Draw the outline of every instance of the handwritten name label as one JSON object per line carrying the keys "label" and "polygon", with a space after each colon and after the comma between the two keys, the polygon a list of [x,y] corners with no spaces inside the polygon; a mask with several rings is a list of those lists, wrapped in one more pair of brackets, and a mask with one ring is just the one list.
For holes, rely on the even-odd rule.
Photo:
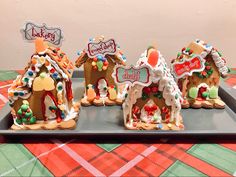
{"label": "handwritten name label", "polygon": [[31,41],[36,39],[37,37],[44,38],[44,40],[49,42],[55,45],[59,46],[61,44],[62,38],[63,38],[61,29],[57,28],[50,28],[48,27],[44,24],[40,26],[30,22],[27,22],[23,30],[24,36],[25,39]]}
{"label": "handwritten name label", "polygon": [[204,70],[205,66],[205,60],[203,60],[201,56],[197,55],[189,59],[183,59],[183,61],[181,62],[176,62],[172,64],[172,68],[173,74],[174,74],[176,78],[181,78],[187,75],[190,76],[191,76],[193,72],[200,72]]}
{"label": "handwritten name label", "polygon": [[100,41],[99,43],[92,42],[88,43],[86,51],[89,57],[93,58],[94,57],[98,55],[102,55],[105,56],[107,54],[114,55],[116,53],[117,49],[117,47],[114,39],[109,39],[109,40],[102,42],[104,41]]}
{"label": "handwritten name label", "polygon": [[151,82],[151,71],[149,67],[147,66],[142,66],[136,67],[132,66],[128,67],[120,66],[116,66],[112,75],[114,79],[117,84],[128,84],[132,86],[136,84],[142,85],[144,86],[148,86]]}

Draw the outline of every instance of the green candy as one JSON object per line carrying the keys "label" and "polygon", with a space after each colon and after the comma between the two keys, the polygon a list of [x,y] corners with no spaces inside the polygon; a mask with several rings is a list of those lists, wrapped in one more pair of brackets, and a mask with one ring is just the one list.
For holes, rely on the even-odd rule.
{"label": "green candy", "polygon": [[27,123],[28,122],[26,118],[22,118],[22,122],[25,123]]}
{"label": "green candy", "polygon": [[25,115],[26,118],[32,117],[32,111],[30,112],[26,112]]}
{"label": "green candy", "polygon": [[17,112],[17,114],[22,115],[22,110],[20,108]]}
{"label": "green candy", "polygon": [[156,121],[158,120],[158,116],[156,115],[154,115],[153,120]]}
{"label": "green candy", "polygon": [[175,97],[175,99],[178,99],[178,94],[176,94]]}
{"label": "green candy", "polygon": [[18,118],[17,117],[16,121],[18,124],[22,124],[22,120]]}
{"label": "green candy", "polygon": [[190,48],[186,48],[186,52],[189,52],[190,50]]}
{"label": "green candy", "polygon": [[36,122],[36,118],[35,117],[31,117],[29,123],[31,124],[35,124]]}
{"label": "green candy", "polygon": [[202,95],[204,98],[208,97],[209,95],[209,93],[207,92],[203,92]]}
{"label": "green candy", "polygon": [[44,72],[42,72],[41,74],[40,72],[40,76],[41,78],[45,78],[46,77],[46,73]]}
{"label": "green candy", "polygon": [[102,61],[98,61],[96,64],[98,68],[98,71],[102,71],[103,63]]}
{"label": "green candy", "polygon": [[218,97],[218,88],[214,86],[210,88],[209,91],[209,97],[213,99],[214,99]]}
{"label": "green candy", "polygon": [[197,98],[198,92],[198,88],[197,87],[193,87],[189,89],[189,93],[188,93],[190,98],[194,98],[193,99]]}
{"label": "green candy", "polygon": [[58,88],[59,91],[63,89],[63,86],[61,85],[59,85]]}
{"label": "green candy", "polygon": [[20,109],[23,111],[25,111],[30,107],[28,105],[24,104],[23,104]]}

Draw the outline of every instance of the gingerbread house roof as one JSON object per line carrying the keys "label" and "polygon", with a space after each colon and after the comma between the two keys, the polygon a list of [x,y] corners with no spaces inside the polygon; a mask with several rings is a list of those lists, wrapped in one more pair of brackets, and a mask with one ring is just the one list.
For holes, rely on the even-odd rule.
{"label": "gingerbread house roof", "polygon": [[[170,69],[168,68],[164,58],[161,54],[160,52],[155,49],[153,53],[149,54],[149,49],[147,49],[141,56],[137,62],[137,66],[146,65],[147,65],[152,69],[153,73],[152,78],[152,83],[157,83],[159,82],[158,88],[161,92],[162,90],[164,100],[166,105],[171,107],[171,114],[172,118],[178,118],[181,109],[182,95],[172,75],[171,74]],[[131,87],[131,89],[129,89],[127,99],[126,97],[125,101],[123,105],[124,115],[126,118],[129,113],[128,109],[129,110],[131,109],[133,104],[135,104],[138,98],[141,98],[144,86],[136,84],[135,86]],[[155,48],[151,48],[152,50]]]}
{"label": "gingerbread house roof", "polygon": [[226,65],[226,60],[223,58],[221,53],[215,48],[211,45],[201,40],[197,39],[195,41],[191,42],[187,48],[183,48],[182,51],[183,52],[179,52],[175,61],[179,61],[184,55],[189,56],[193,55],[194,54],[199,54],[204,59],[209,55],[211,56],[218,70],[222,77],[224,77],[228,74],[229,70],[227,66]]}
{"label": "gingerbread house roof", "polygon": [[[109,58],[116,63],[121,65],[125,65],[126,59],[126,58],[123,53],[120,49],[119,45],[118,47],[117,45],[117,53],[116,51],[115,55],[106,54],[105,57],[108,59]],[[85,49],[81,52],[78,52],[78,56],[79,56],[75,63],[75,66],[79,68],[80,67],[90,58],[87,53]],[[100,39],[101,37],[98,38],[90,39],[90,43],[92,41],[97,41],[102,39]],[[104,37],[101,38],[103,38],[102,40],[104,40]]]}
{"label": "gingerbread house roof", "polygon": [[65,53],[58,48],[53,47],[46,45],[48,44],[42,40],[44,39],[39,38],[35,40],[35,47],[36,51],[31,57],[30,61],[27,66],[26,66],[22,75],[18,75],[11,86],[8,91],[8,96],[11,103],[12,103],[20,97],[24,99],[27,99],[30,95],[33,80],[36,78],[37,74],[42,66],[45,66],[48,70],[51,76],[56,79],[60,79],[69,80],[72,76],[72,74],[74,67],[73,63],[69,60]]}

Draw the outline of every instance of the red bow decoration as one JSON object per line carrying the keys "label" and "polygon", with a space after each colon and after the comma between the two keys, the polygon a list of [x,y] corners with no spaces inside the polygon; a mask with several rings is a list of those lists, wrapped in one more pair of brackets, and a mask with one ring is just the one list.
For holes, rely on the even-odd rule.
{"label": "red bow decoration", "polygon": [[152,106],[145,106],[144,109],[148,114],[148,116],[153,116],[154,115],[154,111],[158,109],[158,106],[154,105]]}

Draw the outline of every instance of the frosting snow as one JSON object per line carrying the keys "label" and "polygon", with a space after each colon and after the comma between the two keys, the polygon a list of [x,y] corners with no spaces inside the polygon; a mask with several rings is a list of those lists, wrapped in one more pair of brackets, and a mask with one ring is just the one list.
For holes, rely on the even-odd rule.
{"label": "frosting snow", "polygon": [[199,45],[203,48],[204,48],[204,50],[201,54],[202,57],[204,58],[208,55],[210,54],[211,55],[214,62],[217,67],[219,72],[224,76],[228,73],[228,66],[227,68],[225,60],[220,56],[220,55],[217,50],[210,45],[211,44],[207,44],[203,41],[198,39],[194,42]]}
{"label": "frosting snow", "polygon": [[[159,81],[159,87],[158,85],[159,90],[163,92],[163,97],[167,106],[171,106],[171,110],[170,121],[176,121],[176,124],[179,124],[179,114],[181,109],[182,95],[172,75],[171,74],[170,69],[168,68],[164,58],[160,53],[158,50],[159,55],[158,64],[154,67],[150,66],[147,61],[148,60],[147,55],[147,49],[141,56],[139,60],[137,62],[137,66],[144,65],[148,65],[151,69],[152,67],[153,74],[152,78],[151,78],[153,82],[151,83],[158,83]],[[128,114],[131,118],[132,105],[136,103],[137,99],[141,97],[142,95],[142,89],[145,87],[137,84],[134,86],[130,88],[128,92],[128,96],[125,100],[123,107],[125,120],[126,119]],[[132,125],[130,121],[130,126]]]}

